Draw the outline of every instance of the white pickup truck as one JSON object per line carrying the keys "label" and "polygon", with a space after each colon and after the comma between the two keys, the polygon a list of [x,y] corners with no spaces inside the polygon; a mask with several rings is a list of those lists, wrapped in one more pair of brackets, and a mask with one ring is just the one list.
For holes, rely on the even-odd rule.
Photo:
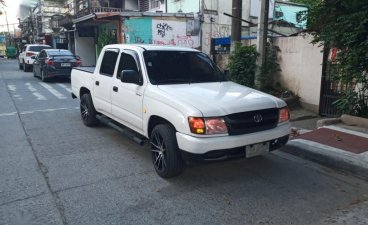
{"label": "white pickup truck", "polygon": [[148,139],[150,143],[152,160],[156,172],[162,177],[169,177],[177,175],[184,169],[185,161],[190,159],[213,160],[235,157],[253,157],[279,148],[287,143],[290,131],[289,112],[286,103],[282,100],[272,96],[227,80],[224,75],[207,55],[196,50],[187,48],[146,45],[128,45],[119,44],[104,46],[95,68],[78,67],[73,69],[71,75],[72,97],[80,99],[80,111],[82,120],[86,126],[94,126],[101,122],[114,128],[141,144]]}

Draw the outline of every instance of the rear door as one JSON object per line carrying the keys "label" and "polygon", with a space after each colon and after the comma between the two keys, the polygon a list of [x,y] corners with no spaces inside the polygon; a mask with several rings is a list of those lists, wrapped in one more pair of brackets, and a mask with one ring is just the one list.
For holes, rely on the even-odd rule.
{"label": "rear door", "polygon": [[120,75],[121,71],[126,70],[133,70],[139,73],[141,77],[142,81],[144,81],[140,68],[138,55],[135,51],[131,50],[123,50],[120,54],[119,67],[118,65],[117,76],[113,80],[113,86],[111,94],[112,100],[112,113],[115,118],[121,121],[124,121],[125,124],[131,128],[137,131],[142,131],[143,125],[142,121],[143,111],[143,94],[145,86],[145,82],[141,85],[130,83],[125,83],[120,80]]}
{"label": "rear door", "polygon": [[97,111],[103,113],[107,115],[111,115],[111,99],[112,83],[113,75],[115,71],[116,67],[116,63],[119,53],[119,49],[115,48],[109,48],[104,51],[102,60],[100,66],[96,72],[93,81],[93,92],[94,90],[93,98],[93,102],[95,107]]}

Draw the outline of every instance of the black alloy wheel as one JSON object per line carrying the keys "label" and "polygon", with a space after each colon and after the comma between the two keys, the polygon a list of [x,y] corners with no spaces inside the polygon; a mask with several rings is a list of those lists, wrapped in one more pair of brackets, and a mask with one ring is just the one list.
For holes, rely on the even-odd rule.
{"label": "black alloy wheel", "polygon": [[155,126],[151,133],[150,139],[151,147],[151,156],[154,167],[159,176],[166,178],[172,177],[180,174],[183,170],[185,166],[185,162],[181,158],[181,156],[178,148],[176,139],[175,130],[171,125],[167,124],[160,124]]}
{"label": "black alloy wheel", "polygon": [[96,117],[97,113],[94,107],[90,94],[83,94],[80,101],[80,112],[82,119],[83,122],[86,126],[91,127],[98,125],[98,121]]}

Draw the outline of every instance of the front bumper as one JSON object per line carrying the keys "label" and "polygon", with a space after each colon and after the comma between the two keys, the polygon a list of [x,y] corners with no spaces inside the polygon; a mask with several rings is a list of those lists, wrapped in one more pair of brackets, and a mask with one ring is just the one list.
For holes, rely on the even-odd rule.
{"label": "front bumper", "polygon": [[269,130],[241,135],[228,136],[216,137],[196,137],[181,133],[177,132],[176,135],[177,140],[179,149],[186,152],[196,154],[205,154],[208,152],[216,150],[233,149],[250,145],[269,141],[278,139],[290,135],[291,127],[289,122],[282,124],[275,128]]}

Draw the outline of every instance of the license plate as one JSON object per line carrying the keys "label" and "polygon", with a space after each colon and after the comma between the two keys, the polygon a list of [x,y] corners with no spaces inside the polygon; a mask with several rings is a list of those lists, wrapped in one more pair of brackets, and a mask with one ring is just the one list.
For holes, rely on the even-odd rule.
{"label": "license plate", "polygon": [[246,154],[246,158],[249,158],[261,155],[269,152],[269,142],[263,142],[265,143],[261,143],[250,145],[245,147]]}
{"label": "license plate", "polygon": [[71,65],[71,63],[61,63],[61,67],[70,67]]}

